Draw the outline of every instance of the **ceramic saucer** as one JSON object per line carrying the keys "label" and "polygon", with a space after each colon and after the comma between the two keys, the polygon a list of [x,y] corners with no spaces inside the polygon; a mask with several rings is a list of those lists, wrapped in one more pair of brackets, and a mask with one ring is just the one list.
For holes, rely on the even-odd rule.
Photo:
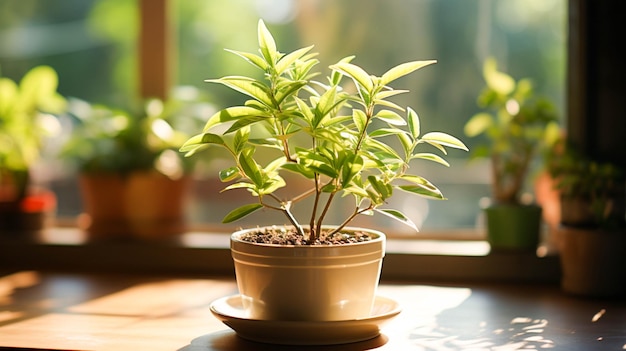
{"label": "ceramic saucer", "polygon": [[367,318],[335,321],[281,321],[250,319],[245,317],[245,313],[240,295],[233,295],[220,298],[211,303],[210,310],[218,319],[231,328],[241,337],[249,340],[267,343],[297,345],[319,345],[342,344],[367,340],[377,337],[380,333],[381,326],[386,322],[399,314],[401,310],[398,303],[392,299],[380,296],[376,297],[371,316]]}

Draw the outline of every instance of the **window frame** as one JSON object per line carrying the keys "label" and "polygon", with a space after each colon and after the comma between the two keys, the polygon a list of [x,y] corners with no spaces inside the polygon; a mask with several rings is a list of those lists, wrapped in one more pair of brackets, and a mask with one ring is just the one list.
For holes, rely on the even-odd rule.
{"label": "window frame", "polygon": [[[60,240],[49,242],[39,239],[17,240],[0,237],[0,266],[4,269],[44,269],[135,272],[171,272],[195,274],[233,274],[228,244],[228,237],[222,233],[211,233],[208,227],[201,233],[189,233],[205,240],[194,244],[177,242],[125,243],[76,243]],[[603,34],[611,38],[616,32],[614,26],[625,25],[617,16],[622,12],[615,10],[621,5],[610,2],[594,2],[590,0],[568,0],[568,26],[569,36],[567,56],[568,60],[567,93],[568,135],[594,154],[601,154],[607,147],[620,150],[624,140],[624,128],[614,128],[608,133],[603,126],[624,122],[618,119],[625,114],[608,113],[599,106],[601,99],[597,96],[612,88],[607,82],[594,76],[607,55],[611,62],[619,62],[618,53],[606,47],[612,43],[598,40]],[[494,253],[473,255],[468,253],[448,253],[438,248],[417,253],[402,249],[403,240],[427,242],[423,239],[393,238],[385,260],[382,278],[401,280],[456,280],[481,279],[485,280],[558,282],[558,256],[552,254],[542,257],[525,253]],[[151,61],[140,72],[142,94],[165,96],[172,72],[168,70],[172,41],[164,29],[171,26],[168,8],[170,0],[140,0],[142,17],[149,16],[149,21],[141,20],[141,40],[161,44],[140,46],[141,61]],[[432,243],[456,243],[452,230],[445,232],[451,236],[438,236]],[[605,68],[620,76],[626,74],[626,67]],[[63,235],[79,229],[60,227],[52,230]],[[161,52],[167,59],[154,63],[149,57],[160,56],[154,52]],[[596,143],[599,135],[604,136],[602,145]],[[619,112],[621,107],[610,107],[612,112]],[[617,161],[624,165],[624,153]],[[600,15],[604,16],[602,22],[595,19]],[[148,87],[157,89],[149,92]]]}

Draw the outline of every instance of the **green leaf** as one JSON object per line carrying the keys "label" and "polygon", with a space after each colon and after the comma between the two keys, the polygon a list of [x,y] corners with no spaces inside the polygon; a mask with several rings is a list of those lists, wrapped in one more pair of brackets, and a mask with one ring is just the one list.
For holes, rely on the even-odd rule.
{"label": "green leaf", "polygon": [[544,143],[550,147],[552,147],[561,139],[562,135],[562,130],[558,122],[552,121],[546,126],[544,136]]}
{"label": "green leaf", "polygon": [[351,187],[343,188],[343,191],[347,194],[352,194],[361,198],[367,198],[370,196],[369,195],[363,188],[355,186],[349,186]]}
{"label": "green leaf", "polygon": [[327,164],[311,163],[313,164],[308,164],[307,166],[315,172],[329,177],[332,178],[337,178],[338,174],[337,170],[336,170]]}
{"label": "green leaf", "polygon": [[358,91],[361,98],[361,101],[357,100],[353,100],[361,104],[365,106],[369,106],[372,100],[371,92],[364,87],[357,84]]}
{"label": "green leaf", "polygon": [[273,148],[277,149],[282,150],[282,146],[281,142],[277,139],[273,138],[250,138],[247,143],[260,146]]}
{"label": "green leaf", "polygon": [[208,132],[212,128],[220,124],[233,121],[243,117],[267,116],[264,111],[257,109],[259,108],[244,106],[237,106],[233,107],[230,107],[219,111],[210,117],[203,129],[204,132]]}
{"label": "green leaf", "polygon": [[368,180],[373,189],[379,194],[383,201],[389,198],[392,194],[392,187],[388,184],[384,183],[383,181],[372,175],[370,175],[369,177],[368,175]]}
{"label": "green leaf", "polygon": [[250,179],[257,187],[262,187],[264,182],[259,165],[256,163],[252,157],[253,150],[250,149],[245,152],[241,153],[239,157],[239,162],[240,166],[246,177]]}
{"label": "green leaf", "polygon": [[431,153],[419,153],[414,155],[410,158],[415,159],[423,159],[433,161],[441,164],[447,167],[451,166],[450,165],[446,160],[439,156]]}
{"label": "green leaf", "polygon": [[443,195],[438,188],[424,185],[402,185],[397,187],[404,191],[414,194],[429,198],[441,200],[445,200],[446,199]]}
{"label": "green leaf", "polygon": [[409,90],[394,90],[388,89],[390,90],[382,90],[375,95],[375,99],[377,100],[381,100],[381,101],[393,96],[409,92]]}
{"label": "green leaf", "polygon": [[397,134],[398,139],[401,143],[403,147],[404,154],[408,157],[410,157],[416,144],[415,144],[413,139],[405,132],[403,132]]}
{"label": "green leaf", "polygon": [[250,117],[245,117],[237,119],[223,134],[228,134],[233,132],[238,131],[243,128],[249,128],[250,125],[267,120],[267,117],[263,116],[252,116]]}
{"label": "green leaf", "polygon": [[403,175],[400,177],[398,179],[410,182],[411,183],[420,185],[424,185],[428,186],[432,188],[435,188],[434,184],[431,183],[426,179],[420,176],[405,174],[407,175]]}
{"label": "green leaf", "polygon": [[252,204],[248,204],[237,208],[229,213],[223,218],[222,223],[230,223],[238,220],[264,207],[259,203],[254,203]]}
{"label": "green leaf", "polygon": [[387,155],[394,158],[395,159],[402,160],[402,158],[398,155],[396,151],[388,145],[377,140],[372,138],[366,138],[365,140],[365,144],[368,150],[372,150],[377,152],[381,151],[385,153]]}
{"label": "green leaf", "polygon": [[[338,86],[341,80],[342,75],[339,71],[335,70],[333,70],[331,74],[330,80],[330,84],[334,86]],[[356,57],[352,55],[352,56],[345,57],[339,61],[342,62],[348,63],[350,62]]]}
{"label": "green leaf", "polygon": [[412,108],[408,107],[407,110],[407,118],[408,122],[409,130],[413,139],[417,139],[420,136],[421,132],[420,120],[418,115]]}
{"label": "green leaf", "polygon": [[6,116],[12,108],[16,100],[18,93],[18,87],[16,83],[10,79],[6,78],[0,78],[0,116]]}
{"label": "green leaf", "polygon": [[296,97],[294,97],[294,99],[300,112],[301,112],[302,116],[304,119],[310,126],[315,127],[314,123],[313,121],[315,116],[311,109],[306,103],[306,102]]}
{"label": "green leaf", "polygon": [[397,210],[391,209],[380,209],[376,208],[375,211],[386,216],[399,221],[404,224],[412,228],[416,231],[418,232],[419,230],[413,221],[401,212]]}
{"label": "green leaf", "polygon": [[457,138],[450,135],[446,133],[438,132],[431,132],[424,135],[421,140],[430,144],[436,144],[463,150],[470,151],[465,144]]}
{"label": "green leaf", "polygon": [[447,155],[447,150],[443,145],[436,143],[428,143],[432,146],[436,148],[445,155]]}
{"label": "green leaf", "polygon": [[200,145],[207,144],[214,144],[223,146],[227,146],[221,136],[215,134],[209,133],[201,133],[190,138],[180,147],[179,151],[183,152],[187,152],[195,148]]}
{"label": "green leaf", "polygon": [[335,116],[331,118],[327,118],[323,119],[324,124],[327,126],[339,125],[347,122],[348,121],[352,120],[353,117],[350,115],[346,115],[344,116]]}
{"label": "green leaf", "polygon": [[235,183],[228,186],[221,190],[222,193],[226,191],[237,189],[247,189],[252,191],[256,189],[255,185],[248,182],[240,181],[242,182]]}
{"label": "green leaf", "polygon": [[400,111],[404,111],[404,108],[390,101],[376,99],[375,101],[376,105],[383,106]]}
{"label": "green leaf", "polygon": [[381,85],[385,86],[391,82],[399,78],[409,74],[416,70],[429,65],[438,62],[435,60],[427,60],[423,61],[417,61],[409,62],[395,66],[381,76]]}
{"label": "green leaf", "polygon": [[483,112],[482,113],[478,113],[471,117],[465,125],[464,128],[464,133],[469,137],[474,137],[481,134],[490,128],[495,122],[492,116],[489,113]]}
{"label": "green leaf", "polygon": [[398,114],[390,110],[382,109],[374,116],[392,125],[406,125],[406,121]]}
{"label": "green leaf", "polygon": [[336,92],[337,86],[333,86],[325,92],[320,98],[316,106],[316,108],[320,115],[323,116],[327,115],[337,104],[335,97],[336,97]]}
{"label": "green leaf", "polygon": [[279,105],[287,98],[294,95],[304,86],[308,83],[302,80],[300,81],[291,81],[281,86],[275,94],[276,105]]}
{"label": "green leaf", "polygon": [[303,56],[313,48],[313,46],[309,46],[304,48],[299,49],[288,54],[281,58],[276,65],[276,74],[280,75],[292,65],[295,61],[299,59]]}
{"label": "green leaf", "polygon": [[369,187],[365,190],[367,194],[366,198],[367,198],[371,201],[373,206],[378,206],[383,204],[383,200],[379,193],[372,187]]}
{"label": "green leaf", "polygon": [[497,94],[506,96],[510,94],[514,91],[515,87],[515,81],[512,77],[505,73],[497,71],[497,64],[495,58],[489,57],[491,58],[486,59],[483,66],[483,74],[488,87],[497,93]]}
{"label": "green leaf", "polygon": [[315,175],[315,174],[312,170],[302,166],[303,165],[292,163],[287,163],[282,165],[282,168],[295,173],[300,174],[309,179],[313,179]]}
{"label": "green leaf", "polygon": [[296,61],[294,65],[292,70],[288,71],[288,73],[292,79],[297,80],[306,80],[308,81],[319,74],[318,72],[309,73],[312,68],[319,63],[319,60],[312,58],[318,54],[309,54],[304,57],[300,60]]}
{"label": "green leaf", "polygon": [[280,156],[269,163],[263,170],[267,173],[276,173],[277,170],[281,168],[287,162],[285,156]]}
{"label": "green leaf", "polygon": [[240,177],[239,170],[238,168],[233,166],[234,167],[227,168],[229,169],[220,170],[218,175],[221,182],[227,182],[232,181]]}
{"label": "green leaf", "polygon": [[338,187],[333,183],[328,183],[321,188],[321,191],[325,193],[333,193],[338,191]]}
{"label": "green leaf", "polygon": [[275,41],[272,35],[261,18],[258,22],[258,42],[260,50],[265,60],[271,67],[275,66],[277,59],[277,49]]}
{"label": "green leaf", "polygon": [[214,80],[204,80],[207,82],[213,82],[222,84],[234,90],[249,96],[269,107],[276,107],[269,88],[259,81],[253,78],[238,76],[228,76]]}
{"label": "green leaf", "polygon": [[331,178],[337,178],[338,174],[338,170],[334,169],[332,165],[328,163],[328,160],[324,157],[318,154],[311,152],[304,151],[298,153],[299,158],[299,162],[303,167],[308,168],[316,172],[327,176]]}
{"label": "green leaf", "polygon": [[60,96],[56,91],[58,86],[58,76],[56,72],[51,66],[41,65],[33,68],[26,73],[20,82],[19,87],[21,93],[20,97],[21,99],[20,104],[31,105],[36,108],[51,113],[61,113],[64,109],[66,105],[65,99]]}
{"label": "green leaf", "polygon": [[258,113],[262,115],[268,115],[267,110],[267,106],[263,104],[256,100],[250,99],[245,101],[244,106],[258,110]]}
{"label": "green leaf", "polygon": [[243,127],[238,129],[233,140],[233,147],[236,154],[239,154],[245,147],[248,141],[250,133],[250,131],[249,127]]}
{"label": "green leaf", "polygon": [[355,109],[353,109],[352,113],[353,111],[352,119],[357,128],[357,130],[359,133],[363,131],[367,126],[367,117],[365,113],[361,110]]}
{"label": "green leaf", "polygon": [[233,53],[243,58],[255,66],[265,71],[269,68],[268,63],[261,57],[255,54],[244,52],[227,49],[225,50],[232,53]]}
{"label": "green leaf", "polygon": [[373,131],[368,135],[373,138],[383,137],[385,136],[402,134],[406,133],[403,130],[395,128],[381,128]]}
{"label": "green leaf", "polygon": [[329,67],[334,70],[336,70],[350,77],[362,87],[370,94],[371,94],[374,85],[372,79],[369,74],[360,67],[356,65],[343,61]]}
{"label": "green leaf", "polygon": [[260,194],[270,194],[274,192],[278,189],[283,187],[287,184],[283,178],[276,174],[274,178],[271,179],[264,184],[262,188],[258,189]]}
{"label": "green leaf", "polygon": [[347,158],[343,165],[342,170],[342,181],[341,185],[345,187],[349,185],[354,177],[360,173],[364,166],[363,158],[354,154],[350,154]]}

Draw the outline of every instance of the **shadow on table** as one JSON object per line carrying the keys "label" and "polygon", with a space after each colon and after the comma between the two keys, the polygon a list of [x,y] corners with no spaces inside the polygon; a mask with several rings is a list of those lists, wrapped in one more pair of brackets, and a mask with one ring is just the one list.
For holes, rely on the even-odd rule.
{"label": "shadow on table", "polygon": [[377,348],[382,346],[388,342],[388,337],[382,334],[372,339],[360,342],[336,345],[317,345],[313,346],[301,345],[288,345],[268,344],[251,341],[239,337],[236,333],[231,330],[224,330],[204,335],[194,339],[190,344],[177,351],[217,351],[246,350],[262,351],[267,350],[276,351],[287,350],[319,350],[346,351],[367,350]]}

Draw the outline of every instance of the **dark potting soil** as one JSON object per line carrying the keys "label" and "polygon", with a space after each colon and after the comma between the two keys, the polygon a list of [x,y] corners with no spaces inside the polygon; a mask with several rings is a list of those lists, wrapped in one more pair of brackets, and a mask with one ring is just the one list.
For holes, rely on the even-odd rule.
{"label": "dark potting soil", "polygon": [[[266,244],[283,245],[309,245],[306,238],[296,232],[294,229],[290,228],[275,226],[276,227],[260,228],[256,231],[250,231],[239,238],[244,241]],[[349,232],[340,232],[328,235],[329,231],[323,231],[318,240],[310,245],[340,245],[352,243],[366,242],[374,239],[369,233],[361,231]]]}

